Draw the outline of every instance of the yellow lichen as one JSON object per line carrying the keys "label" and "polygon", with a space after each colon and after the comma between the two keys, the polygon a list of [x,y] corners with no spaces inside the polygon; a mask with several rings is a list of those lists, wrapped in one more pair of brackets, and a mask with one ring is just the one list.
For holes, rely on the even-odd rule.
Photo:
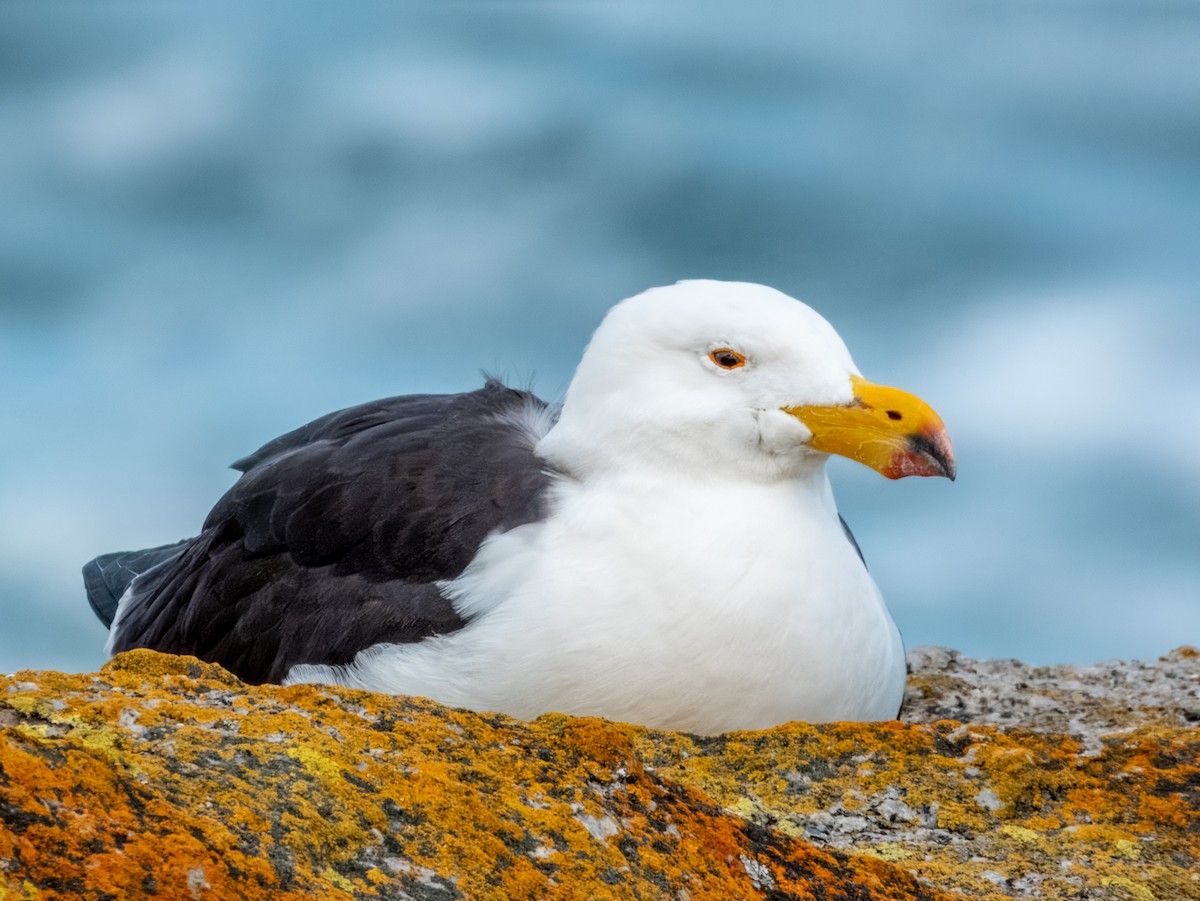
{"label": "yellow lichen", "polygon": [[1116,849],[1120,854],[1130,860],[1138,860],[1141,858],[1142,850],[1140,843],[1134,841],[1124,840],[1118,840],[1116,843]]}
{"label": "yellow lichen", "polygon": [[1013,838],[1023,843],[1030,844],[1037,843],[1041,836],[1039,832],[1035,830],[1011,824],[1006,824],[1001,827],[1000,831],[1004,834]]}
{"label": "yellow lichen", "polygon": [[1106,887],[1122,889],[1130,898],[1139,899],[1139,901],[1157,901],[1157,897],[1149,888],[1126,877],[1115,877],[1102,877],[1101,884]]}
{"label": "yellow lichen", "polygon": [[858,853],[869,855],[885,861],[896,862],[911,859],[915,853],[910,849],[896,843],[884,843],[873,845],[868,845],[858,849]]}

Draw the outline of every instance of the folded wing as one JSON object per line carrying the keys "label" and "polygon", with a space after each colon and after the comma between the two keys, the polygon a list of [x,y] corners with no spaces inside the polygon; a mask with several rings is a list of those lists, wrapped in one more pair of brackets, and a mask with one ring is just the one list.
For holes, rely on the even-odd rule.
{"label": "folded wing", "polygon": [[211,511],[199,536],[154,554],[106,555],[84,568],[91,601],[101,617],[122,580],[140,561],[152,564],[129,581],[116,612],[110,644],[112,652],[139,647],[192,655],[221,664],[249,682],[280,681],[296,663],[347,664],[363,648],[383,642],[412,642],[462,628],[465,623],[436,585],[460,575],[488,534],[542,519],[549,477],[533,448],[553,420],[545,402],[490,379],[482,389],[465,394],[409,396],[381,400],[331,414],[276,439],[234,465],[244,474]]}

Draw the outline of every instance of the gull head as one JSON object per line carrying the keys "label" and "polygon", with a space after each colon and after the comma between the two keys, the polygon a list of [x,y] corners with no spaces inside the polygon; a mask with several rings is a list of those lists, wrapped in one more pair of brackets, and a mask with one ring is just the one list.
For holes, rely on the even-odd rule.
{"label": "gull head", "polygon": [[910,475],[955,477],[954,452],[941,419],[928,404],[910,393],[870,382],[861,375],[837,331],[811,307],[776,290],[757,284],[713,281],[686,281],[640,293],[611,309],[591,339],[568,390],[559,421],[539,444],[539,453],[559,469],[577,477],[632,467],[710,478],[730,477],[763,480],[794,478],[820,469],[829,454],[846,455],[893,479]]}

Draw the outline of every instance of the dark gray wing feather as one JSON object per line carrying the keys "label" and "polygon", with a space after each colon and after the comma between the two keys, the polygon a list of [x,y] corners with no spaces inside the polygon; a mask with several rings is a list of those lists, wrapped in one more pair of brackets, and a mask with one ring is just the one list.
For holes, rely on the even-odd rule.
{"label": "dark gray wing feather", "polygon": [[544,495],[550,479],[527,431],[514,423],[525,409],[546,410],[544,402],[490,379],[482,390],[458,395],[423,395],[392,398],[333,413],[276,439],[234,465],[244,474],[208,515],[200,535],[184,544],[173,561],[136,577],[117,626],[114,650],[148,647],[218,662],[249,682],[279,681],[298,663],[347,664],[360,649],[382,642],[410,642],[461,628],[466,623],[433,584],[460,575],[488,534],[538,520],[544,515]]}
{"label": "dark gray wing feather", "polygon": [[83,568],[83,577],[89,601],[95,613],[106,626],[110,626],[122,595],[137,576],[162,563],[177,557],[190,540],[186,539],[168,545],[131,552],[118,552],[102,555],[87,563]]}
{"label": "dark gray wing feather", "polygon": [[866,567],[865,558],[859,545],[848,524],[843,517],[839,514],[839,520],[842,526],[844,533],[865,567]]}

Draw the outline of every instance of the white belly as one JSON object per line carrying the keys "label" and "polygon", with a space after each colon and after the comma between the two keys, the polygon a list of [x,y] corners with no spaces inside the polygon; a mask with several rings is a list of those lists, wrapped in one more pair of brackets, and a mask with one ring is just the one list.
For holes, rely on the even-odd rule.
{"label": "white belly", "polygon": [[288,681],[331,681],[392,693],[426,695],[448,704],[501,711],[526,718],[550,711],[589,715],[703,733],[765,727],[795,719],[811,721],[891,719],[897,714],[906,674],[900,637],[876,587],[842,531],[823,475],[811,484],[662,485],[588,488],[565,486],[550,520],[491,538],[464,574],[448,588],[470,623],[459,632],[411,645],[381,645],[360,654],[346,672],[324,667],[296,667]]}

